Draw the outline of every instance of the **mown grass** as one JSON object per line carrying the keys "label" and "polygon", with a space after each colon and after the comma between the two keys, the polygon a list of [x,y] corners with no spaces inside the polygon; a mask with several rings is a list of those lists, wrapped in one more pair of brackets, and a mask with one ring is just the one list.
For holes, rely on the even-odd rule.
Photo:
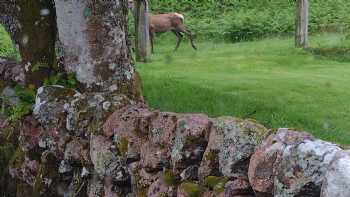
{"label": "mown grass", "polygon": [[[169,35],[159,39],[156,45],[156,54],[152,56],[152,63],[138,63],[137,67],[142,76],[144,84],[144,94],[148,103],[153,107],[166,111],[184,112],[188,113],[197,112],[206,113],[213,117],[227,115],[255,119],[270,128],[288,127],[307,131],[322,139],[344,144],[350,144],[350,63],[347,58],[350,54],[343,54],[329,58],[321,53],[317,54],[293,48],[293,38],[272,38],[259,41],[235,43],[236,44],[205,41],[198,43],[199,51],[195,51],[185,42],[177,52],[172,52],[175,42]],[[350,47],[350,42],[346,40],[345,36],[337,34],[325,34],[311,37],[312,49],[334,49]]]}

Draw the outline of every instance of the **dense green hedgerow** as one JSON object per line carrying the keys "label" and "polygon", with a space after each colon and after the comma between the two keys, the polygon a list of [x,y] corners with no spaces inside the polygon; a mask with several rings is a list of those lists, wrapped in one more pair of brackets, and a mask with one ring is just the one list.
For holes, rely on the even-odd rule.
{"label": "dense green hedgerow", "polygon": [[[183,13],[186,17],[186,22],[191,29],[200,37],[211,38],[223,38],[235,41],[243,40],[265,36],[269,34],[279,34],[292,33],[294,30],[295,0],[179,0],[175,1],[171,0],[152,0],[151,7],[153,13],[171,12],[174,11]],[[315,32],[327,30],[337,31],[347,29],[350,25],[350,0],[310,0],[310,26],[311,32]]]}

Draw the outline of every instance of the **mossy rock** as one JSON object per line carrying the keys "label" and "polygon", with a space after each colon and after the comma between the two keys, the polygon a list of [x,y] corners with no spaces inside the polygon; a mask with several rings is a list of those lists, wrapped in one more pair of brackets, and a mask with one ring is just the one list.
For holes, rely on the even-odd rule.
{"label": "mossy rock", "polygon": [[185,182],[183,183],[179,186],[180,189],[185,192],[188,196],[189,197],[200,197],[204,191],[204,188],[199,185],[199,184],[191,182]]}
{"label": "mossy rock", "polygon": [[225,184],[230,180],[226,177],[209,176],[207,177],[206,177],[204,181],[204,185],[210,189],[217,192],[223,192],[225,188]]}

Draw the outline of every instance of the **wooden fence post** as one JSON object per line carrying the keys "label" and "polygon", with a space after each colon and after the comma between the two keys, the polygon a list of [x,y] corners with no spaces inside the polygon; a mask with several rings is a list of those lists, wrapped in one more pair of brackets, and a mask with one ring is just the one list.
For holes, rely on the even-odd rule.
{"label": "wooden fence post", "polygon": [[136,60],[138,61],[147,62],[149,59],[150,45],[149,24],[149,18],[148,1],[146,0],[136,0],[135,11],[135,32],[136,36],[135,43]]}
{"label": "wooden fence post", "polygon": [[295,42],[295,46],[299,48],[307,48],[308,46],[308,30],[309,18],[308,20],[309,14],[309,4],[308,0],[297,0],[296,11],[296,22]]}

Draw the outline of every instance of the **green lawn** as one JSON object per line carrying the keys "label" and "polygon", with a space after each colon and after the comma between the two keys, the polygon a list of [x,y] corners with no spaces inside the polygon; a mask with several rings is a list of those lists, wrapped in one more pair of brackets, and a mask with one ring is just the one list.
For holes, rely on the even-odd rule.
{"label": "green lawn", "polygon": [[[336,57],[320,57],[293,47],[293,38],[275,38],[252,42],[236,43],[237,44],[205,41],[198,42],[199,51],[194,51],[190,48],[188,43],[183,43],[178,52],[172,52],[175,42],[170,36],[160,39],[156,45],[156,54],[152,56],[152,62],[145,64],[138,63],[137,67],[141,74],[144,84],[144,94],[148,103],[153,107],[166,111],[185,112],[201,112],[206,113],[213,117],[227,115],[254,119],[270,128],[288,127],[308,131],[320,138],[343,144],[350,144],[350,63],[347,52]],[[350,42],[345,40],[345,36],[333,34],[315,36],[311,38],[312,47],[319,48],[350,47]]]}

